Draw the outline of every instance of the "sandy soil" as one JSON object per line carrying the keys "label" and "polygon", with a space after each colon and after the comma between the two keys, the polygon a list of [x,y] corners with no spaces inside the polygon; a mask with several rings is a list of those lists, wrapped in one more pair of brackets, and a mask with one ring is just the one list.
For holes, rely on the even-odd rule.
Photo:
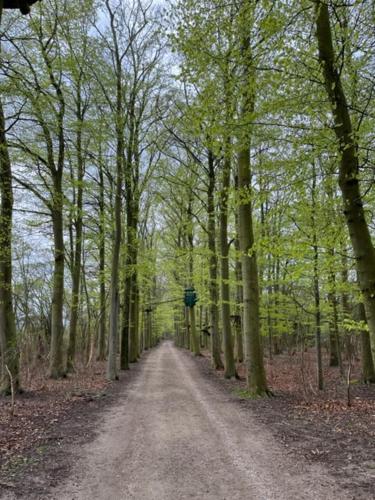
{"label": "sandy soil", "polygon": [[45,498],[60,500],[97,499],[116,499],[171,500],[193,498],[210,500],[239,499],[255,500],[278,499],[351,499],[320,466],[286,456],[285,451],[274,439],[266,428],[236,403],[235,398],[202,376],[197,369],[194,359],[174,347],[171,343],[167,342],[147,356],[137,377],[131,383],[123,398],[106,415],[96,439],[82,448],[75,450],[77,458],[74,474]]}

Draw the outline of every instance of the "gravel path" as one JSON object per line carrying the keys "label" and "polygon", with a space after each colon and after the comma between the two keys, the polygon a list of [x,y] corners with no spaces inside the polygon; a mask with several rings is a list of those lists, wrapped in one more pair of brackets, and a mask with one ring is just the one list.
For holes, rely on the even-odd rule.
{"label": "gravel path", "polygon": [[175,348],[172,343],[166,342],[147,356],[137,379],[130,384],[126,396],[108,413],[95,441],[77,451],[78,457],[74,474],[48,498],[59,500],[97,499],[106,500],[134,499],[145,500],[178,500],[182,499],[221,500],[260,500],[327,499],[344,500],[349,498],[320,467],[306,463],[296,463],[275,441],[265,427],[258,424],[246,409],[242,409],[233,397],[200,375],[190,355]]}

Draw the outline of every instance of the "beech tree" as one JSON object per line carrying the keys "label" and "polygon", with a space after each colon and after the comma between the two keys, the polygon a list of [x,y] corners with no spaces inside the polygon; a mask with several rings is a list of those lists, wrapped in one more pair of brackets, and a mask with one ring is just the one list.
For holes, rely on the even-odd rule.
{"label": "beech tree", "polygon": [[319,51],[319,59],[321,63],[327,95],[331,104],[335,132],[340,159],[339,184],[342,193],[344,208],[344,212],[357,264],[358,279],[363,297],[372,342],[373,356],[375,351],[375,250],[366,218],[360,187],[359,171],[360,167],[358,155],[358,143],[354,129],[348,103],[339,70],[335,62],[335,52],[333,44],[329,8],[327,3],[316,1],[316,34]]}

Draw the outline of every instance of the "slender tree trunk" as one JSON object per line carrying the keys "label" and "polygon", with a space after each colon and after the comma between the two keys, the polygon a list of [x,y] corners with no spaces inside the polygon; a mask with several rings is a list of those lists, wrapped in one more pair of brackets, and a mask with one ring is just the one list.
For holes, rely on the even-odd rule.
{"label": "slender tree trunk", "polygon": [[44,53],[44,57],[47,65],[50,71],[50,79],[56,90],[56,95],[59,101],[58,124],[58,158],[56,167],[51,161],[50,169],[53,174],[53,187],[51,209],[54,240],[54,261],[51,324],[50,374],[51,378],[60,378],[66,376],[63,348],[63,337],[64,333],[63,318],[64,292],[65,253],[64,242],[64,225],[63,221],[64,197],[62,186],[65,161],[65,140],[64,127],[65,103],[60,85],[61,84],[56,82],[51,69],[51,63],[48,59],[48,55]]}
{"label": "slender tree trunk", "polygon": [[60,175],[54,182],[54,196],[52,214],[52,219],[54,239],[54,260],[53,283],[51,326],[50,374],[51,378],[59,379],[65,375],[65,369],[63,355],[63,336],[64,332],[63,321],[64,274],[64,243],[63,220],[63,212],[62,189],[61,187],[62,179]]}
{"label": "slender tree trunk", "polygon": [[[362,375],[362,379],[364,383],[375,383],[375,370],[374,363],[371,350],[371,346],[369,333],[365,329],[361,329],[360,333],[361,339],[361,355]],[[365,309],[363,303],[359,303],[355,308],[354,315],[354,319],[357,321],[361,321],[366,322],[366,318]]]}
{"label": "slender tree trunk", "polygon": [[[339,336],[338,313],[338,306],[336,286],[336,277],[334,272],[330,271],[329,275],[329,279],[330,291],[328,295],[328,299],[331,305],[332,311],[332,317],[330,323],[330,366],[339,366],[341,374],[343,375],[343,367],[342,362],[340,341]],[[332,259],[334,258],[334,251],[332,248],[329,252]]]}
{"label": "slender tree trunk", "polygon": [[129,347],[129,362],[136,362],[138,358],[138,329],[137,331],[138,322],[135,317],[137,285],[137,274],[136,267],[137,263],[138,211],[138,207],[139,201],[137,196],[138,184],[137,164],[136,139],[137,130],[135,112],[135,95],[134,92],[129,105],[129,136],[126,154],[125,172],[126,210],[127,225],[126,230],[126,278],[124,302],[124,307],[129,311],[124,325],[124,342],[128,337]]}
{"label": "slender tree trunk", "polygon": [[82,147],[82,128],[83,118],[81,98],[81,94],[79,90],[77,98],[77,116],[78,126],[76,142],[77,156],[77,195],[75,224],[75,244],[72,274],[72,293],[68,350],[67,359],[67,370],[70,371],[74,370],[74,363],[76,352],[76,345],[79,305],[80,299],[81,268],[82,254],[82,239],[83,217],[83,188],[84,166]]}
{"label": "slender tree trunk", "polygon": [[[252,213],[251,190],[250,138],[246,133],[245,137],[241,137],[240,148],[238,155],[238,187],[237,198],[239,206],[238,220],[239,224],[239,240],[241,255],[243,290],[243,330],[245,350],[245,356],[247,387],[249,392],[260,395],[268,393],[260,334],[260,299],[258,277],[257,258],[254,244],[253,217]],[[246,124],[254,110],[254,71],[249,38],[246,32],[242,41],[242,66],[244,79],[243,84],[243,93],[241,111],[241,118]]]}
{"label": "slender tree trunk", "polygon": [[122,325],[121,344],[121,348],[120,365],[122,370],[126,370],[129,369],[130,353],[130,329],[131,301],[131,289],[132,283],[130,274],[130,264],[131,260],[128,254],[129,248],[127,245],[126,253],[124,261],[124,269],[125,274],[122,310]]}
{"label": "slender tree trunk", "polygon": [[107,370],[107,376],[108,380],[118,380],[117,356],[118,348],[118,332],[119,296],[119,275],[120,253],[122,238],[122,207],[123,161],[125,145],[124,142],[124,121],[123,98],[122,65],[118,43],[115,18],[114,12],[111,9],[109,1],[105,1],[110,18],[110,22],[113,44],[114,42],[114,53],[116,77],[116,99],[115,118],[116,140],[116,164],[115,187],[114,224],[111,271],[110,300],[110,311]]}
{"label": "slender tree trunk", "polygon": [[[11,381],[9,375],[10,371],[13,381],[13,389],[18,392],[20,385],[19,358],[13,302],[12,277],[12,227],[13,205],[12,175],[11,164],[5,132],[5,120],[2,103],[0,100],[0,194],[1,198],[0,213],[0,343],[2,364],[1,369],[1,391],[5,393],[10,393],[11,389]],[[2,3],[0,6],[0,20],[1,14]]]}
{"label": "slender tree trunk", "polygon": [[130,318],[131,320],[130,328],[131,350],[131,362],[136,362],[139,357],[139,336],[138,338],[139,330],[139,317],[138,319],[139,310],[138,306],[139,294],[137,279],[137,274],[135,270],[134,270],[132,278],[131,304]]}
{"label": "slender tree trunk", "polygon": [[190,341],[191,337],[190,332],[190,327],[189,308],[187,307],[184,308],[185,329],[185,336],[184,347],[189,350],[190,348]]}
{"label": "slender tree trunk", "polygon": [[319,51],[319,57],[322,67],[326,90],[331,106],[335,125],[334,130],[337,138],[340,157],[339,184],[342,194],[344,206],[344,213],[356,261],[358,279],[363,298],[370,335],[373,353],[375,356],[375,251],[366,219],[359,182],[358,143],[354,132],[344,89],[342,84],[340,75],[335,62],[336,58],[333,46],[328,3],[319,0],[315,0],[316,10],[316,33]]}
{"label": "slender tree trunk", "polygon": [[245,350],[245,355],[247,386],[249,391],[256,394],[263,394],[268,392],[263,361],[263,356],[260,338],[260,316],[258,275],[256,254],[254,248],[254,238],[253,231],[252,210],[250,201],[245,201],[251,189],[250,172],[250,152],[247,148],[239,153],[238,160],[239,198],[243,200],[239,206],[239,236],[241,256],[243,287],[243,327]]}
{"label": "slender tree trunk", "polygon": [[118,159],[116,182],[115,215],[114,218],[115,225],[114,234],[114,241],[112,251],[111,273],[110,296],[110,314],[108,348],[107,379],[111,380],[118,380],[117,363],[118,326],[119,292],[119,262],[121,242],[121,209],[122,203],[121,199],[122,175],[122,161]]}
{"label": "slender tree trunk", "polygon": [[195,306],[189,308],[190,330],[191,334],[192,344],[192,351],[195,355],[199,355],[200,354],[199,343],[199,338],[197,334],[196,323]]}
{"label": "slender tree trunk", "polygon": [[230,297],[229,274],[229,256],[228,233],[228,195],[230,187],[230,173],[231,169],[230,156],[230,144],[228,140],[223,166],[222,177],[222,187],[220,203],[220,213],[219,217],[220,223],[220,243],[221,265],[221,310],[223,337],[224,354],[225,378],[232,378],[237,376],[234,358],[233,340],[230,317]]}
{"label": "slender tree trunk", "polygon": [[[235,324],[236,346],[236,356],[237,362],[242,363],[244,359],[243,338],[242,331],[243,325],[242,312],[243,298],[242,275],[242,270],[240,254],[240,245],[238,236],[239,232],[239,227],[238,212],[237,210],[235,215],[236,233],[235,245],[236,255],[235,267],[236,285],[236,316]],[[238,177],[236,174],[236,189],[238,189]]]}
{"label": "slender tree trunk", "polygon": [[[330,366],[339,366],[341,375],[344,375],[341,352],[341,344],[339,336],[338,302],[337,291],[335,265],[335,258],[336,258],[334,246],[333,245],[328,249],[329,267],[328,279],[329,287],[328,300],[331,307],[331,317],[329,325],[329,335],[330,357]],[[333,186],[329,179],[326,187],[326,191],[330,205],[333,211],[335,204]]]}
{"label": "slender tree trunk", "polygon": [[321,336],[321,315],[320,302],[319,269],[319,252],[316,220],[317,216],[316,211],[317,207],[316,200],[316,187],[317,177],[315,164],[313,164],[312,198],[311,215],[311,222],[313,234],[312,236],[313,250],[313,283],[315,307],[315,336],[317,363],[317,384],[319,390],[323,390],[323,372],[322,359]]}
{"label": "slender tree trunk", "polygon": [[152,345],[151,346],[152,334],[152,326],[151,313],[150,311],[147,315],[147,343],[148,349],[151,349]]}
{"label": "slender tree trunk", "polygon": [[105,359],[106,349],[106,291],[105,268],[105,213],[104,190],[104,181],[103,168],[100,161],[99,168],[99,277],[100,283],[99,300],[100,304],[99,319],[99,332],[98,345],[97,360],[101,361]]}
{"label": "slender tree trunk", "polygon": [[[121,333],[121,338],[120,361],[120,366],[121,370],[129,370],[129,329],[130,307],[130,303],[128,294],[124,292],[122,308]],[[125,287],[126,285],[126,279],[125,281]]]}
{"label": "slender tree trunk", "polygon": [[[193,234],[192,213],[192,203],[191,198],[189,201],[187,214],[188,216],[188,227],[187,234],[189,246],[189,270],[190,286],[193,287],[194,273],[194,257],[193,253],[194,249],[194,238]],[[190,350],[197,356],[201,355],[200,354],[199,337],[198,337],[195,324],[195,313],[194,308],[187,308],[191,310],[188,313],[188,317],[190,321]]]}
{"label": "slender tree trunk", "polygon": [[208,174],[209,178],[207,195],[208,225],[208,245],[210,254],[209,257],[209,282],[210,304],[209,308],[210,312],[210,325],[212,362],[215,369],[219,369],[223,368],[220,352],[219,322],[218,317],[218,291],[217,272],[218,262],[216,250],[216,240],[215,207],[214,199],[215,185],[215,171],[213,154],[209,150],[208,165]]}

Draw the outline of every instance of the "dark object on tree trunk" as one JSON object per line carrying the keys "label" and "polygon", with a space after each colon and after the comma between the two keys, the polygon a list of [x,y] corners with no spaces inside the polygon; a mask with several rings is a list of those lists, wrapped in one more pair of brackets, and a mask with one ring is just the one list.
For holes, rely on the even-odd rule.
{"label": "dark object on tree trunk", "polygon": [[41,0],[4,0],[3,5],[3,9],[19,9],[23,15],[26,15],[30,13],[30,6]]}
{"label": "dark object on tree trunk", "polygon": [[211,334],[208,328],[210,327],[205,327],[201,329],[201,332],[206,335],[209,336],[211,336]]}

